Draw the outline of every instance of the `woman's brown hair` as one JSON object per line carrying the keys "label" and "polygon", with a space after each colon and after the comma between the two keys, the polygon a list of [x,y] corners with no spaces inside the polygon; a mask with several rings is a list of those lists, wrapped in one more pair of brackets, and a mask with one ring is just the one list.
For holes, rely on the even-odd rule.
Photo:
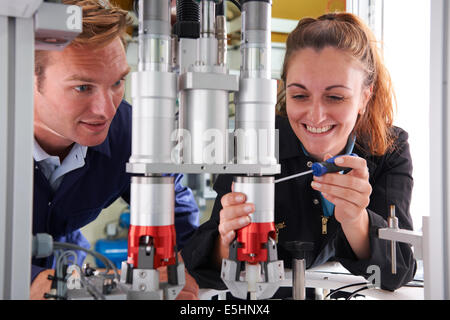
{"label": "woman's brown hair", "polygon": [[[132,19],[127,11],[113,5],[107,0],[63,0],[62,3],[69,5],[77,5],[82,8],[83,16],[82,20],[83,30],[70,44],[70,46],[86,46],[101,47],[107,45],[119,36],[125,48],[126,46],[126,36],[127,38],[126,28],[132,24]],[[40,89],[45,73],[45,68],[50,62],[48,51],[35,50],[35,74],[37,78],[37,88]]]}
{"label": "woman's brown hair", "polygon": [[384,65],[374,34],[357,16],[349,13],[331,13],[323,15],[316,19],[312,18],[305,18],[300,20],[296,28],[289,34],[286,44],[286,52],[281,76],[282,86],[278,94],[277,111],[279,115],[286,116],[286,93],[285,89],[287,73],[291,57],[301,49],[308,48],[319,50],[329,46],[345,51],[360,63],[364,70],[366,77],[364,83],[366,87],[372,87],[372,94],[363,116],[359,116],[355,125],[354,132],[359,140],[368,146],[370,153],[374,155],[382,155],[392,147],[394,138],[390,134],[393,121],[393,106],[395,97],[389,73]]}

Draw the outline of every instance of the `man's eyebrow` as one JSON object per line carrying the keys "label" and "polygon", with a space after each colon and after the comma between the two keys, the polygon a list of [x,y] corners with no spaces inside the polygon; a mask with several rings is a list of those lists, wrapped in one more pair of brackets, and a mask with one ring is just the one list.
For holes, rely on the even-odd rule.
{"label": "man's eyebrow", "polygon": [[[65,81],[78,81],[82,82],[93,83],[97,82],[95,79],[88,77],[80,75],[75,74],[65,79]],[[119,79],[121,79],[125,77],[131,70],[131,67],[128,66],[126,70],[120,75]]]}
{"label": "man's eyebrow", "polygon": [[96,80],[92,78],[87,77],[80,75],[74,74],[76,75],[73,75],[64,79],[66,81],[73,81],[88,82],[92,82],[92,83],[96,82]]}
{"label": "man's eyebrow", "polygon": [[128,74],[131,70],[131,68],[129,65],[127,68],[122,74],[120,78],[123,78],[128,75]]}

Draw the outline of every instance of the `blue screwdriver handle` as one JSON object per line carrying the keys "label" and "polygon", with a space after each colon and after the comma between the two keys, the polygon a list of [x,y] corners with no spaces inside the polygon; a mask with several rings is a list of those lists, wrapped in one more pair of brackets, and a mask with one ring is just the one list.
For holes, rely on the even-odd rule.
{"label": "blue screwdriver handle", "polygon": [[[327,173],[334,173],[342,171],[344,171],[344,173],[347,173],[353,169],[351,168],[338,166],[334,163],[335,159],[345,155],[339,155],[322,162],[317,162],[313,163],[312,167],[313,175],[316,176],[320,177]],[[347,155],[352,156],[358,157],[358,155],[357,155],[353,153]]]}

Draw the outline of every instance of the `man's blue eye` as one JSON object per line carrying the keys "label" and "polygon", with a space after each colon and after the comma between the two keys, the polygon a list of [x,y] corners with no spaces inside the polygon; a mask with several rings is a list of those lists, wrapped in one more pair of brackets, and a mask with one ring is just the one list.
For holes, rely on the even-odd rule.
{"label": "man's blue eye", "polygon": [[75,89],[76,90],[79,92],[85,92],[89,90],[90,89],[89,85],[79,85],[81,86],[76,86]]}
{"label": "man's blue eye", "polygon": [[122,82],[123,79],[118,80],[116,83],[115,82],[113,86],[119,86]]}

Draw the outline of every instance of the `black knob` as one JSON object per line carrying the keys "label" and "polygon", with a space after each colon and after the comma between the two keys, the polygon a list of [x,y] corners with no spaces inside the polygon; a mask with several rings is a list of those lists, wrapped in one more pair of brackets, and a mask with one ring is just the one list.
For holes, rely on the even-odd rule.
{"label": "black knob", "polygon": [[291,253],[293,259],[305,259],[305,256],[306,252],[312,251],[314,248],[314,243],[312,242],[298,241],[289,241],[284,243],[283,247]]}

